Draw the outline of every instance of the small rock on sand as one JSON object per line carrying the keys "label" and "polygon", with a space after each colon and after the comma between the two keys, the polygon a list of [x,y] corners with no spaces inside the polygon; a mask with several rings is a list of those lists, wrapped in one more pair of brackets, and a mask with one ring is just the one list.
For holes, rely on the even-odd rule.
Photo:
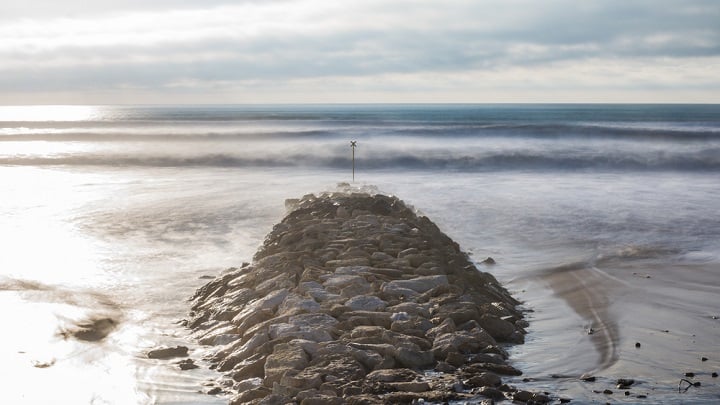
{"label": "small rock on sand", "polygon": [[152,350],[147,353],[147,357],[151,359],[166,359],[176,357],[186,357],[188,354],[188,348],[184,346],[174,346],[176,347],[163,348]]}

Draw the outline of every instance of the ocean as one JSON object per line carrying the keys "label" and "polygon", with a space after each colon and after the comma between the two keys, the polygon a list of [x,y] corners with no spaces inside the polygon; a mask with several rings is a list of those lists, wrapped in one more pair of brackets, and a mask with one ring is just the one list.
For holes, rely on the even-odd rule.
{"label": "ocean", "polygon": [[[332,190],[345,181],[360,189],[397,195],[436,223],[478,262],[492,256],[498,263],[489,270],[530,310],[527,344],[510,348],[513,363],[525,373],[512,383],[587,402],[606,401],[634,403],[642,393],[644,403],[704,403],[720,399],[720,383],[709,374],[720,370],[720,179],[720,105],[367,105],[69,106],[0,106],[0,319],[4,332],[0,338],[0,372],[4,377],[0,403],[184,404],[225,403],[228,399],[204,394],[203,382],[218,376],[209,369],[181,371],[171,362],[146,359],[145,352],[160,345],[189,345],[194,358],[202,358],[203,348],[193,344],[179,321],[187,315],[191,293],[223,269],[249,261],[266,235],[285,213],[284,199]],[[112,319],[115,323],[104,339],[71,339],[72,331],[95,319]],[[637,380],[629,396],[596,394],[625,377]],[[701,385],[679,393],[677,385],[686,372],[694,372]],[[584,373],[599,377],[594,384],[578,381]],[[353,180],[352,141],[356,141]]]}

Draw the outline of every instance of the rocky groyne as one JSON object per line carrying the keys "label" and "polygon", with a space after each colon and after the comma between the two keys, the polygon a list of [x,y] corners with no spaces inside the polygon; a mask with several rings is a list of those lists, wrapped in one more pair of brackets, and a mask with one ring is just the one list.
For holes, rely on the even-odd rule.
{"label": "rocky groyne", "polygon": [[547,396],[521,391],[502,383],[502,375],[520,375],[519,371],[508,364],[504,343],[523,343],[525,324],[516,302],[491,274],[477,270],[464,252],[429,219],[418,215],[397,198],[359,193],[329,193],[289,202],[292,210],[270,233],[250,264],[229,270],[198,290],[192,299],[192,311],[187,323],[201,344],[214,347],[206,360],[222,374],[213,392],[227,395],[231,404],[361,404],[437,402],[482,396],[492,399],[513,399],[525,402],[547,403]]}

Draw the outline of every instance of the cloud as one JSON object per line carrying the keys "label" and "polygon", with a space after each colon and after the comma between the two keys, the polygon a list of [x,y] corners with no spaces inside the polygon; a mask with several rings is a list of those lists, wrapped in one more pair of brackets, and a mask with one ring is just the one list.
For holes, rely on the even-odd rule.
{"label": "cloud", "polygon": [[[434,2],[420,0],[327,2],[316,0],[283,1],[205,2],[200,10],[195,1],[167,0],[146,5],[141,1],[119,2],[104,0],[85,10],[80,2],[70,2],[69,12],[61,13],[46,3],[41,14],[31,18],[26,10],[9,10],[0,20],[0,89],[10,93],[91,91],[112,98],[113,90],[174,93],[182,89],[188,100],[211,97],[220,88],[254,88],[284,100],[282,95],[268,89],[283,86],[295,92],[317,92],[308,83],[337,86],[327,92],[343,93],[342,89],[387,98],[391,93],[414,94],[416,89],[402,86],[420,86],[438,94],[454,94],[458,80],[493,79],[495,93],[522,83],[532,92],[548,86],[567,87],[574,82],[578,93],[608,85],[605,74],[609,74],[628,91],[662,91],[670,97],[674,89],[718,88],[717,61],[720,56],[720,7],[714,1],[550,1],[541,3],[528,0]],[[465,82],[458,87],[477,88],[476,83]],[[376,83],[385,83],[385,89],[376,89]],[[567,76],[552,73],[567,70]],[[361,83],[375,90],[363,90]]]}

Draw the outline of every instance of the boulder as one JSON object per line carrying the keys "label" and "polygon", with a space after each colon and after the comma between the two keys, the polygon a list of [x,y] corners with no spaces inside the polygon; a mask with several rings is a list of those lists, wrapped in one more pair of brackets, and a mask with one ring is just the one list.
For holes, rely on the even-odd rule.
{"label": "boulder", "polygon": [[309,363],[309,358],[303,349],[299,347],[287,344],[280,344],[275,346],[273,353],[268,356],[264,366],[264,371],[265,377],[263,383],[265,387],[272,387],[274,383],[279,382],[286,373],[291,370],[303,370]]}
{"label": "boulder", "polygon": [[470,331],[460,331],[439,335],[434,339],[432,349],[435,354],[436,359],[444,360],[450,352],[470,353],[478,351],[489,344],[495,344],[494,339],[487,333],[478,329]]}
{"label": "boulder", "polygon": [[516,330],[514,325],[510,322],[500,319],[493,315],[483,314],[477,321],[480,326],[488,333],[496,339],[500,341],[506,341],[511,338],[511,337]]}
{"label": "boulder", "polygon": [[352,310],[357,311],[381,311],[385,309],[388,303],[375,296],[369,295],[359,295],[353,297],[346,301],[344,305]]}
{"label": "boulder", "polygon": [[448,285],[448,278],[444,275],[435,275],[433,276],[424,276],[406,280],[395,280],[385,283],[382,288],[384,292],[388,289],[408,289],[418,293],[422,293],[437,287]]}

